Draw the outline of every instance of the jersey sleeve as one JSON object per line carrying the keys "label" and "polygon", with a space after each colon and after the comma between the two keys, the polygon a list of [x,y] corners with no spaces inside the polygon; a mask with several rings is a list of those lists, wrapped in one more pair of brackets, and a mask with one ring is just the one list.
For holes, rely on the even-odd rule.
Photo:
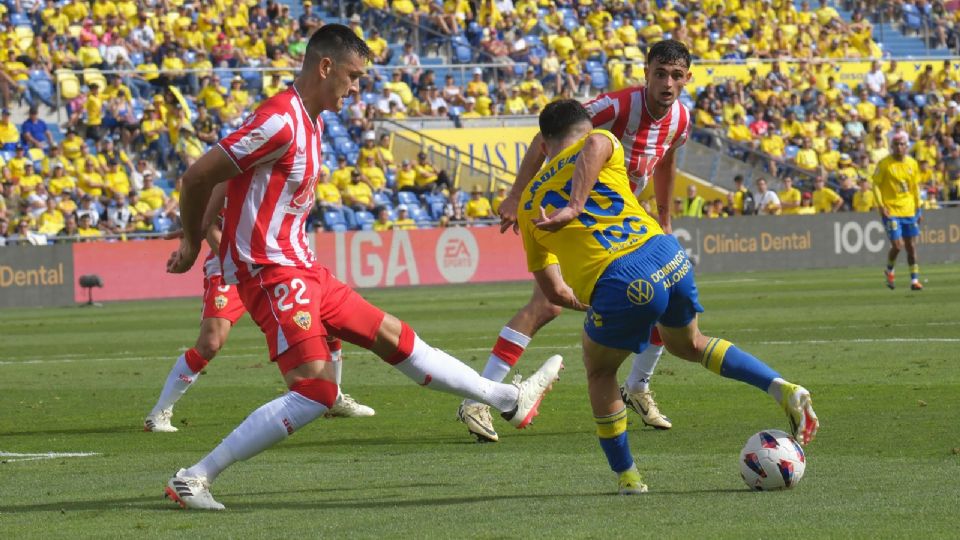
{"label": "jersey sleeve", "polygon": [[218,144],[236,165],[240,171],[246,171],[256,166],[275,161],[285,153],[293,141],[293,132],[291,127],[279,114],[271,114],[255,113],[248,118],[240,128],[221,140]]}
{"label": "jersey sleeve", "polygon": [[[539,243],[534,236],[535,226],[532,222],[530,215],[520,215],[518,220],[521,224],[520,231],[527,262],[528,271],[532,272],[536,272],[543,269],[552,264],[558,264],[558,260],[556,256]],[[522,209],[525,201],[521,201],[521,207]]]}

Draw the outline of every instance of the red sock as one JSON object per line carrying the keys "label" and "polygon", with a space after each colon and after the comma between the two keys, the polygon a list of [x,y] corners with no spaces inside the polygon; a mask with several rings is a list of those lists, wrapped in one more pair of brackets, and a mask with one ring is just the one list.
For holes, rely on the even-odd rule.
{"label": "red sock", "polygon": [[209,361],[201,356],[196,350],[195,348],[189,348],[184,354],[186,364],[194,374],[200,373]]}

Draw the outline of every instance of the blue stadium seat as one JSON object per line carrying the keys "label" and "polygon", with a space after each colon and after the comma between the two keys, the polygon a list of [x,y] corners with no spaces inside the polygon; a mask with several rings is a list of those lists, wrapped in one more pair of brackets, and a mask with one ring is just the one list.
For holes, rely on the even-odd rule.
{"label": "blue stadium seat", "polygon": [[591,77],[591,85],[594,89],[601,90],[605,90],[609,84],[608,79],[606,72],[602,70],[598,70],[590,73]]}
{"label": "blue stadium seat", "polygon": [[429,216],[418,204],[413,206],[408,206],[408,213],[409,217],[415,221],[429,220]]}
{"label": "blue stadium seat", "polygon": [[419,206],[420,203],[416,194],[412,192],[406,191],[401,191],[397,193],[397,199],[398,203],[410,206]]}
{"label": "blue stadium seat", "polygon": [[383,192],[375,192],[373,195],[373,201],[374,205],[379,206],[386,207],[390,209],[394,208],[392,202],[387,194]]}
{"label": "blue stadium seat", "polygon": [[328,135],[335,140],[339,138],[345,137],[349,137],[347,130],[341,123],[337,122],[332,122],[328,125],[325,125],[325,130]]}
{"label": "blue stadium seat", "polygon": [[791,159],[795,158],[800,148],[795,145],[786,145],[784,157],[787,159]]}
{"label": "blue stadium seat", "polygon": [[[326,209],[323,214],[323,222],[326,229],[335,231],[340,230],[346,230],[347,226],[345,218],[342,212],[338,210]],[[338,226],[343,228],[338,228]]]}
{"label": "blue stadium seat", "polygon": [[455,59],[457,63],[464,63],[464,64],[473,62],[473,52],[471,48],[463,45],[455,47]]}
{"label": "blue stadium seat", "polygon": [[358,211],[354,214],[360,230],[373,230],[373,223],[375,222],[375,218],[373,214],[369,212],[365,211]]}

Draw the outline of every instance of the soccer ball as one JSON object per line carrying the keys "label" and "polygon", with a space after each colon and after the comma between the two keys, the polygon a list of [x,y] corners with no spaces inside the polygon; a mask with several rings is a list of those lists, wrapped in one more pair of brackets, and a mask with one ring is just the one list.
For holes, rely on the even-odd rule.
{"label": "soccer ball", "polygon": [[805,469],[805,455],[800,445],[788,434],[782,431],[770,429],[758,432],[747,441],[740,454],[740,466],[741,476],[748,487],[754,490],[763,491],[789,489],[797,485],[803,477]]}

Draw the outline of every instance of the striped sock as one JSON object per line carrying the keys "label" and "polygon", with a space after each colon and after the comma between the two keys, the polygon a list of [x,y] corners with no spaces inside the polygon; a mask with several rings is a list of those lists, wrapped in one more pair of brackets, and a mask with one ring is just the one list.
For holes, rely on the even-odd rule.
{"label": "striped sock", "polygon": [[887,268],[888,272],[893,272],[895,264],[896,259],[894,258],[890,258],[892,259],[888,259]]}
{"label": "striped sock", "polygon": [[625,407],[618,412],[607,416],[595,417],[600,445],[606,456],[611,469],[616,473],[620,473],[631,468],[634,464],[627,437],[627,415]]}
{"label": "striped sock", "polygon": [[701,364],[709,370],[722,376],[750,384],[766,392],[773,380],[780,377],[778,373],[757,358],[741,350],[728,341],[718,338],[710,338],[701,358]]}
{"label": "striped sock", "polygon": [[911,277],[911,281],[918,281],[919,277],[919,264],[914,264],[910,266]]}

